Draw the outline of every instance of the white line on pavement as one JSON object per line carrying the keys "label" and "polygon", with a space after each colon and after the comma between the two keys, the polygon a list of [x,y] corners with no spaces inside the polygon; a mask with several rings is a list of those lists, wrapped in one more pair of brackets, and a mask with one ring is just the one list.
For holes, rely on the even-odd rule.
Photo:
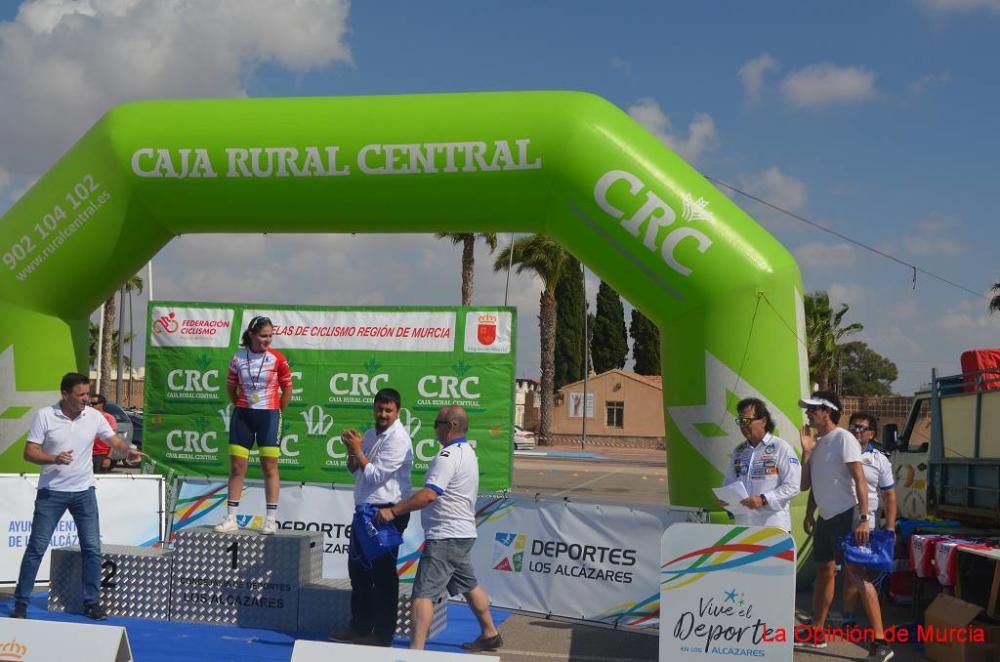
{"label": "white line on pavement", "polygon": [[552,497],[557,497],[595,482],[625,470],[630,467],[626,465],[614,470],[600,475],[596,477],[552,495]]}

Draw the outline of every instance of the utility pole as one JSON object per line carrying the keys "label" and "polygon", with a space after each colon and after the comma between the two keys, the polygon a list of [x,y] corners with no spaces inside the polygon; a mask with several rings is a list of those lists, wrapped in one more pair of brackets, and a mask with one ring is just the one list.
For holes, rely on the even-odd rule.
{"label": "utility pole", "polygon": [[586,289],[586,268],[581,261],[581,270],[583,274],[583,290],[584,294],[583,325],[584,332],[583,337],[583,355],[584,365],[582,427],[581,450],[585,450],[587,434],[586,428],[587,422],[587,406],[588,392],[589,370],[589,349],[588,326],[587,304]]}

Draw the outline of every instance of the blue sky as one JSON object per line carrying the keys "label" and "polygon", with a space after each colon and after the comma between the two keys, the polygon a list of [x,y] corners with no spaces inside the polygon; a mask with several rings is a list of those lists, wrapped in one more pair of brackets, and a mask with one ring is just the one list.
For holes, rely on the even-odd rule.
{"label": "blue sky", "polygon": [[[220,0],[202,4],[168,0],[0,1],[0,211],[4,210],[110,106],[130,98],[339,95],[576,88],[600,94],[624,109],[704,172],[981,293],[1000,278],[997,223],[993,213],[1000,149],[997,125],[1000,0],[942,0],[882,3],[586,2],[373,2]],[[458,250],[427,235],[391,237],[188,237],[176,239],[153,261],[156,298],[238,300],[250,298],[336,305],[458,302]],[[914,290],[909,270],[738,197],[734,197],[798,257],[808,290],[823,289],[852,308],[848,319],[866,324],[862,338],[900,366],[896,390],[908,394],[928,379],[932,366],[953,374],[963,348],[1000,346],[1000,315],[987,316],[984,299],[919,275]],[[537,286],[522,276],[512,287],[520,315],[518,374],[537,376]],[[504,281],[483,248],[478,254],[476,304],[503,302]],[[299,263],[317,265],[307,273],[286,268],[293,254]],[[392,268],[376,257],[392,252]],[[341,283],[331,299],[330,281]],[[250,268],[256,256],[267,266]]]}

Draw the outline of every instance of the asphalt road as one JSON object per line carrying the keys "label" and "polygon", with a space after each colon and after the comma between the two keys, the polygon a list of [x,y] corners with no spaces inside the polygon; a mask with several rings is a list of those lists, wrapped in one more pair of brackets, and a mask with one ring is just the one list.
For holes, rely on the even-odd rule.
{"label": "asphalt road", "polygon": [[552,459],[541,457],[515,457],[514,468],[513,492],[520,494],[538,494],[548,496],[606,500],[623,502],[663,504],[668,503],[665,462],[661,453],[641,457],[617,457],[603,461],[580,459]]}

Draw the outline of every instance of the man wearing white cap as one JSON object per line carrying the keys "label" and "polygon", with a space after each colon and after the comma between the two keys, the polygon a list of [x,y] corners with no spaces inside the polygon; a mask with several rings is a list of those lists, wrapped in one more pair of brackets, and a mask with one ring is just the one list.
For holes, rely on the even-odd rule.
{"label": "man wearing white cap", "polygon": [[[796,631],[796,644],[812,648],[826,648],[824,625],[833,600],[836,568],[842,560],[840,541],[853,530],[857,544],[866,544],[869,534],[867,485],[862,467],[860,445],[850,432],[837,426],[841,415],[840,399],[830,391],[816,391],[810,398],[798,401],[805,410],[810,424],[802,430],[802,490],[811,489],[810,502],[814,502],[819,511],[819,519],[814,522],[810,506],[803,523],[805,532],[813,535],[813,556],[817,567],[812,606],[812,630],[804,637]],[[818,436],[813,437],[810,427],[815,429]]]}

